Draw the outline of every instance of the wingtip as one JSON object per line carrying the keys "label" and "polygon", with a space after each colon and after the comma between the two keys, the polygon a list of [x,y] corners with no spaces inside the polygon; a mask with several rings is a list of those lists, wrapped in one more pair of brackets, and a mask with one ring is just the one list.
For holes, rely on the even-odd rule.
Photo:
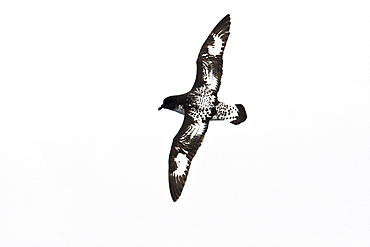
{"label": "wingtip", "polygon": [[220,22],[228,21],[229,22],[231,18],[230,15],[231,14],[227,14]]}
{"label": "wingtip", "polygon": [[178,177],[177,178],[171,175],[173,174],[169,173],[169,185],[171,197],[174,203],[175,202],[178,200],[182,193],[182,191],[184,187],[186,179],[182,178],[182,179]]}
{"label": "wingtip", "polygon": [[221,20],[223,21],[228,20],[229,22],[231,18],[230,14],[228,14]]}
{"label": "wingtip", "polygon": [[179,198],[180,197],[175,198],[177,197],[174,197],[171,195],[173,202],[176,202]]}
{"label": "wingtip", "polygon": [[176,192],[170,189],[171,195],[171,197],[174,203],[175,202],[179,199],[180,195],[181,197],[181,192],[183,191],[177,192]]}
{"label": "wingtip", "polygon": [[227,14],[215,27],[212,31],[211,33],[215,33],[216,34],[222,31],[227,33],[227,37],[228,37],[230,26],[231,25],[230,14]]}
{"label": "wingtip", "polygon": [[182,193],[183,187],[185,186],[181,185],[183,186],[180,186],[180,188],[175,188],[170,186],[170,191],[171,197],[174,203],[175,202],[180,198],[180,197]]}

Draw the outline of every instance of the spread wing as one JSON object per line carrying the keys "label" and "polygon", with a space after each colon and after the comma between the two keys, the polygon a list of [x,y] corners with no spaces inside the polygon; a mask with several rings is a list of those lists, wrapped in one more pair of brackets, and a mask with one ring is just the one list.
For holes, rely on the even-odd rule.
{"label": "spread wing", "polygon": [[179,198],[181,194],[186,181],[190,166],[191,162],[202,142],[205,134],[208,128],[209,119],[205,120],[195,120],[189,115],[185,114],[184,120],[182,126],[176,136],[174,137],[169,157],[169,184],[171,196],[174,202]]}
{"label": "spread wing", "polygon": [[198,87],[205,84],[209,88],[214,90],[218,92],[220,86],[223,69],[222,70],[223,62],[223,58],[222,58],[226,44],[228,38],[230,33],[229,31],[231,22],[230,21],[230,15],[226,15],[216,26],[210,34],[204,43],[202,47],[198,56],[197,63],[197,73],[196,80],[193,87],[194,88]]}

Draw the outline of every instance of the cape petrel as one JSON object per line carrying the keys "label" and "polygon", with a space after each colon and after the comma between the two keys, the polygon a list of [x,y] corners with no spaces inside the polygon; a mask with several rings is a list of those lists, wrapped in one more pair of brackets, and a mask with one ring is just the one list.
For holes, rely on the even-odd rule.
{"label": "cape petrel", "polygon": [[188,175],[191,162],[194,157],[204,138],[210,120],[229,120],[233,124],[237,125],[246,120],[247,116],[244,106],[240,104],[228,105],[219,101],[217,95],[221,81],[223,61],[222,57],[230,31],[230,15],[226,15],[215,27],[206,40],[201,48],[197,61],[197,72],[195,82],[191,90],[184,94],[172,96],[165,98],[158,110],[163,108],[175,111],[184,115],[184,121],[179,131],[173,140],[169,157],[169,186],[172,199],[175,201],[180,197]]}

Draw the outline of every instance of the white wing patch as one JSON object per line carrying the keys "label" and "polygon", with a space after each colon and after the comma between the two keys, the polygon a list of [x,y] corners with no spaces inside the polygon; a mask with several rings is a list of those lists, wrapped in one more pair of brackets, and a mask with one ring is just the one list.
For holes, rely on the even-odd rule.
{"label": "white wing patch", "polygon": [[186,142],[188,141],[185,139],[189,138],[191,140],[195,138],[199,138],[202,134],[206,128],[207,126],[207,125],[201,122],[196,122],[192,124],[191,124],[184,134],[179,141],[187,143]]}
{"label": "white wing patch", "polygon": [[222,39],[218,36],[214,34],[212,34],[214,41],[211,45],[208,45],[208,54],[213,56],[220,55],[222,51],[223,43]]}
{"label": "white wing patch", "polygon": [[218,81],[216,77],[214,76],[212,71],[208,65],[209,64],[204,64],[203,67],[203,80],[205,81],[208,88],[213,90],[217,90]]}
{"label": "white wing patch", "polygon": [[172,174],[174,175],[172,176],[180,176],[185,175],[185,171],[186,171],[189,164],[188,165],[188,160],[185,154],[179,153],[178,153],[174,160],[176,162],[177,168]]}

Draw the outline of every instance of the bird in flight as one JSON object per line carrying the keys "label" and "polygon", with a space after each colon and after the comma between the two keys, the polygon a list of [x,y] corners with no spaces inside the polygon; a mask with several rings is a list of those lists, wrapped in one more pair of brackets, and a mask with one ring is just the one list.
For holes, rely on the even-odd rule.
{"label": "bird in flight", "polygon": [[180,197],[186,181],[191,163],[197,151],[201,145],[208,127],[210,120],[228,120],[233,124],[237,125],[245,121],[247,116],[244,106],[240,104],[229,105],[219,101],[217,95],[220,86],[223,69],[223,55],[227,40],[229,36],[230,23],[230,15],[226,15],[214,28],[202,46],[196,62],[197,70],[195,82],[190,91],[184,94],[172,96],[165,98],[158,110],[163,108],[175,111],[184,115],[183,123],[179,131],[173,140],[169,156],[169,185],[171,196],[174,202]]}

